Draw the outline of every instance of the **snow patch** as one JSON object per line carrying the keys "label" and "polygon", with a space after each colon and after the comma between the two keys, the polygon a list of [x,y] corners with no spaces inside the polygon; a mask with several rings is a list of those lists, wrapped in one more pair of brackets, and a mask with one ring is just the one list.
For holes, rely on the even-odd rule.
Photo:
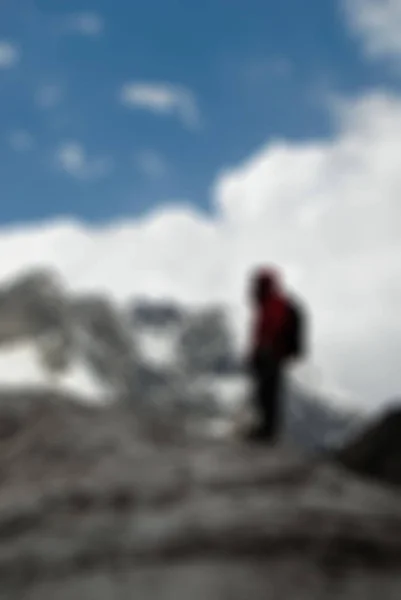
{"label": "snow patch", "polygon": [[170,332],[160,332],[148,330],[146,331],[142,331],[135,335],[143,360],[147,363],[159,367],[174,367],[177,362],[178,353],[177,344],[177,336]]}
{"label": "snow patch", "polygon": [[111,390],[108,390],[105,385],[101,383],[84,363],[85,362],[74,361],[64,374],[58,375],[55,384],[57,390],[74,394],[79,396],[92,403],[104,403],[111,399],[112,395]]}
{"label": "snow patch", "polygon": [[109,395],[105,387],[91,372],[83,361],[74,360],[63,373],[54,373],[44,368],[38,349],[34,342],[30,341],[6,346],[0,349],[0,388],[19,388],[24,387],[39,388],[76,395],[89,402],[101,403],[107,400]]}
{"label": "snow patch", "polygon": [[250,383],[247,377],[239,375],[234,375],[232,376],[219,376],[211,377],[208,382],[209,387],[216,396],[223,407],[229,410],[232,410],[239,406],[248,399],[250,392]]}

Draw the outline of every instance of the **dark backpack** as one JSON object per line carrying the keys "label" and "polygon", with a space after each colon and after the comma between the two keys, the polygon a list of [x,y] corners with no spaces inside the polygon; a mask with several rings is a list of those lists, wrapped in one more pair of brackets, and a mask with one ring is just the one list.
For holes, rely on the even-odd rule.
{"label": "dark backpack", "polygon": [[300,305],[296,302],[291,300],[288,307],[288,317],[285,338],[285,349],[286,347],[285,356],[288,358],[302,359],[306,354],[305,325],[305,315]]}

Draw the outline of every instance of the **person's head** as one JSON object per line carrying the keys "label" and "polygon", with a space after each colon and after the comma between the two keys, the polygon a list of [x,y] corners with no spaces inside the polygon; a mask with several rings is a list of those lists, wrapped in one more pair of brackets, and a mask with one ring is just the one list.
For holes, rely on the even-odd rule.
{"label": "person's head", "polygon": [[250,292],[251,296],[251,300],[254,304],[259,305],[264,303],[274,294],[278,292],[278,274],[274,269],[268,268],[264,268],[256,271],[253,276],[251,284],[251,288]]}

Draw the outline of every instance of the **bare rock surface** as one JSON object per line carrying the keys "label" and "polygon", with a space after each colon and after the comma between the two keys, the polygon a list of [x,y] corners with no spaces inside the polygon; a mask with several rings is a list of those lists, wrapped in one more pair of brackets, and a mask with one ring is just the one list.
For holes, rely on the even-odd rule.
{"label": "bare rock surface", "polygon": [[368,424],[343,447],[337,452],[337,459],[346,467],[354,472],[360,473],[373,479],[378,479],[394,485],[401,485],[401,410],[398,406],[391,409],[378,419]]}
{"label": "bare rock surface", "polygon": [[401,507],[399,490],[363,481],[330,464],[307,459],[288,448],[270,449],[234,441],[206,441],[151,444],[125,408],[89,408],[66,399],[26,394],[0,397],[0,598],[49,599],[92,599],[139,598],[144,600],[219,599],[369,599],[401,598]]}

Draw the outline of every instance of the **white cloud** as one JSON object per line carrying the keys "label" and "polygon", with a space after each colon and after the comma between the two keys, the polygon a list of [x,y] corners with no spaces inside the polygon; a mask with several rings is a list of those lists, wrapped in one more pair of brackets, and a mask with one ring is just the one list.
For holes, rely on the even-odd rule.
{"label": "white cloud", "polygon": [[74,141],[69,141],[61,144],[57,150],[56,155],[56,160],[59,167],[67,174],[77,179],[88,180],[94,180],[102,178],[110,174],[113,167],[112,160],[108,157],[89,157],[85,148],[81,143]]}
{"label": "white cloud", "polygon": [[368,55],[373,58],[382,57],[389,57],[398,58],[401,54],[401,0],[343,0],[346,12],[352,27],[358,36],[363,41],[364,47]]}
{"label": "white cloud", "polygon": [[169,169],[167,164],[164,158],[157,152],[153,150],[146,150],[139,153],[136,157],[135,161],[140,171],[145,175],[150,178],[154,179],[158,179],[164,177],[168,173]]}
{"label": "white cloud", "polygon": [[[283,267],[289,289],[296,289],[309,305],[312,322],[313,359],[324,379],[356,394],[361,406],[372,407],[384,399],[401,392],[401,241],[401,171],[398,164],[401,151],[401,99],[378,93],[337,107],[338,132],[332,139],[305,143],[279,142],[267,145],[245,163],[220,175],[214,187],[215,215],[208,218],[188,208],[172,206],[140,220],[126,220],[101,228],[63,222],[14,231],[0,230],[0,255],[8,258],[0,263],[0,278],[11,275],[15,270],[30,265],[46,264],[58,267],[74,289],[107,291],[122,301],[134,293],[172,296],[184,301],[226,301],[232,306],[235,324],[243,334],[246,314],[244,307],[247,275],[256,264],[273,262]],[[65,164],[73,173],[82,169],[83,155],[77,147],[64,156]]]}
{"label": "white cloud", "polygon": [[18,152],[29,151],[34,145],[34,140],[32,135],[28,132],[24,130],[17,130],[12,132],[9,136],[8,140],[10,145],[12,149]]}
{"label": "white cloud", "polygon": [[59,104],[62,99],[62,90],[59,85],[51,84],[43,85],[36,90],[35,97],[35,101],[38,106],[43,109],[49,109],[54,107]]}
{"label": "white cloud", "polygon": [[4,40],[0,40],[0,69],[5,69],[13,67],[17,64],[20,58],[20,51],[16,45]]}
{"label": "white cloud", "polygon": [[120,99],[123,104],[130,108],[147,110],[159,115],[166,116],[176,115],[186,127],[193,129],[199,127],[200,123],[200,114],[194,94],[185,87],[168,83],[152,82],[131,82],[125,84],[122,88],[120,94]]}
{"label": "white cloud", "polygon": [[104,21],[101,15],[95,12],[79,12],[69,16],[66,21],[66,29],[71,32],[90,37],[94,37],[98,36],[103,32],[104,26]]}

